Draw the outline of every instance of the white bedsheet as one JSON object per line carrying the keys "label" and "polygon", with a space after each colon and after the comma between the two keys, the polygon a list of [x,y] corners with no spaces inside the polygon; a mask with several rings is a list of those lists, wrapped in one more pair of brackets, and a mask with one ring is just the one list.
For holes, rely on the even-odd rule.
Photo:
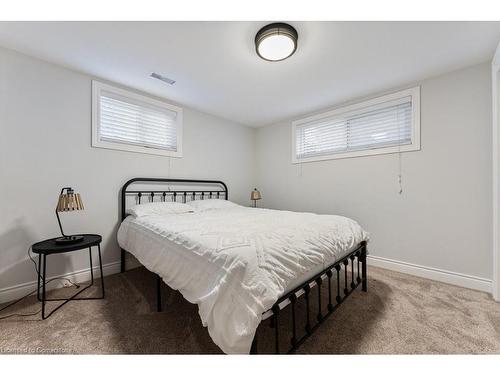
{"label": "white bedsheet", "polygon": [[298,284],[297,279],[304,279],[307,274],[332,263],[368,237],[367,233],[353,220],[340,216],[240,207],[182,214],[154,215],[137,218],[128,217],[121,225],[118,232],[118,242],[122,248],[132,253],[145,267],[159,275],[172,288],[180,291],[189,302],[198,304],[200,317],[214,342],[226,353],[248,353],[257,327],[261,321],[262,313],[269,309],[285,291]]}

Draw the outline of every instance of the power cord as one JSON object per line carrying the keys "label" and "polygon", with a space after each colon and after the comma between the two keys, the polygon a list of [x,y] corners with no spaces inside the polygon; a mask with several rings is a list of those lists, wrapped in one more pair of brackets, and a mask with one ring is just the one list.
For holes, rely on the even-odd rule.
{"label": "power cord", "polygon": [[[71,281],[69,278],[63,277],[56,277],[51,279],[46,282],[44,278],[40,274],[36,261],[33,258],[31,254],[31,247],[28,247],[28,253],[29,259],[33,262],[38,278],[42,279],[42,282],[46,285],[51,282],[57,280],[64,280],[77,288],[80,288],[80,285]],[[2,311],[18,303],[28,297],[34,293],[39,291],[39,286],[37,288],[20,298],[1,308],[0,311]],[[22,314],[16,313],[0,317],[0,321],[1,320],[16,316],[20,317],[24,317],[36,315],[41,312],[41,308],[37,311],[32,313],[26,314]]]}

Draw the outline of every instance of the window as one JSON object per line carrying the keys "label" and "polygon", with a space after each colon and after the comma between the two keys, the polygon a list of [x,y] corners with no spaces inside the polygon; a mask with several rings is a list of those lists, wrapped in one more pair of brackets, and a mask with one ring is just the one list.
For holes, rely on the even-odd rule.
{"label": "window", "polygon": [[420,116],[419,99],[420,87],[402,91],[299,120],[292,123],[292,130],[293,152],[292,159],[294,163],[389,153],[420,150]]}
{"label": "window", "polygon": [[92,109],[92,146],[97,147],[177,157],[182,157],[182,109],[164,102],[98,82],[93,80],[92,87],[93,104]]}

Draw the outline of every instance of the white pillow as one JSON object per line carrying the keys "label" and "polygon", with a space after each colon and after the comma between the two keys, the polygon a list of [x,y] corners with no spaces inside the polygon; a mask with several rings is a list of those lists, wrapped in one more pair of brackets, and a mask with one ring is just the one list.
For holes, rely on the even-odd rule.
{"label": "white pillow", "polygon": [[216,209],[223,209],[239,207],[240,206],[228,200],[220,199],[206,199],[204,200],[200,200],[188,201],[187,204],[192,207],[197,211],[204,211]]}
{"label": "white pillow", "polygon": [[181,203],[177,202],[151,202],[137,205],[131,208],[127,209],[127,213],[137,218],[138,217],[150,215],[179,214],[184,213],[194,212],[194,208],[186,204]]}

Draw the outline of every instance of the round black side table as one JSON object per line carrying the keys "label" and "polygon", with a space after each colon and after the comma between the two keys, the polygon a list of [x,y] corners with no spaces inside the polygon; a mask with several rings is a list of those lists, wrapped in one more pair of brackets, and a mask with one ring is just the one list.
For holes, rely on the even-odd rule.
{"label": "round black side table", "polygon": [[[38,283],[37,296],[38,300],[42,302],[42,319],[46,319],[61,307],[71,300],[86,300],[103,299],[105,294],[104,288],[101,253],[100,246],[102,239],[101,235],[91,234],[83,234],[83,240],[76,243],[70,244],[56,244],[56,238],[50,239],[36,243],[32,245],[32,252],[39,255],[38,270]],[[69,298],[58,298],[46,299],[46,263],[48,255],[72,252],[83,249],[89,249],[91,283],[79,291]],[[98,250],[101,281],[102,297],[85,297],[75,298],[81,293],[92,286],[94,281],[92,255],[92,247],[97,246]],[[46,315],[45,314],[45,304],[49,301],[64,301]],[[40,298],[40,285],[42,282],[42,294]]]}

